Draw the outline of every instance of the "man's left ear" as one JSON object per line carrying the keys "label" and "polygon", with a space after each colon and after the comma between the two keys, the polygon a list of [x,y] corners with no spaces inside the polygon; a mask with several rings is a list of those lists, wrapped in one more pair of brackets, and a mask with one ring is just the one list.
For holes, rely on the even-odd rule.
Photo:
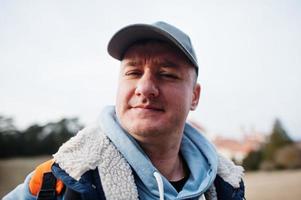
{"label": "man's left ear", "polygon": [[193,89],[193,94],[191,103],[190,110],[195,110],[199,103],[200,96],[201,92],[201,85],[198,83],[196,83]]}

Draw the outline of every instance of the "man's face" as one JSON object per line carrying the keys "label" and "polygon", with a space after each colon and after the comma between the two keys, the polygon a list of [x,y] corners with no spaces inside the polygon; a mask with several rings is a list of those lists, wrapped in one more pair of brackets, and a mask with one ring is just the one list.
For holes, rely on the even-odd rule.
{"label": "man's face", "polygon": [[168,136],[172,140],[172,136],[179,137],[179,133],[182,133],[187,116],[190,110],[194,110],[198,103],[200,92],[200,85],[195,83],[195,72],[193,67],[188,63],[186,58],[180,53],[167,44],[159,42],[148,42],[134,45],[128,49],[121,63],[121,65],[116,103],[116,113],[122,127],[130,134],[139,141],[147,140],[147,138],[154,137]]}

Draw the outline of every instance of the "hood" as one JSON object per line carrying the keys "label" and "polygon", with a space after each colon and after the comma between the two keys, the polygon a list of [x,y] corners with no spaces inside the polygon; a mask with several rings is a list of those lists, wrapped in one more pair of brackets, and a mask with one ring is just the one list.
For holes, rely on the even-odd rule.
{"label": "hood", "polygon": [[[198,197],[204,193],[212,184],[215,178],[217,171],[218,158],[215,150],[211,143],[189,124],[186,124],[180,149],[190,171],[190,176],[180,193],[178,193],[165,177],[161,175],[164,191],[164,196],[167,199],[184,199]],[[153,165],[150,160],[133,137],[132,137],[121,128],[116,117],[114,107],[108,107],[103,110],[101,117],[101,126],[105,133],[135,171],[136,179],[139,195],[142,199],[147,198],[160,198],[158,182],[154,174],[161,174]]]}

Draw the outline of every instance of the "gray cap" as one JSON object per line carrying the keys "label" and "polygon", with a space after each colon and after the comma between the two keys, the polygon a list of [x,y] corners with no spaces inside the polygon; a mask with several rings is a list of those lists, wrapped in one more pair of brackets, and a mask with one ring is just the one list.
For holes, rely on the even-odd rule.
{"label": "gray cap", "polygon": [[124,55],[124,54],[129,47],[134,43],[138,41],[145,40],[159,40],[167,42],[175,46],[185,54],[186,56],[195,67],[198,73],[198,64],[196,56],[191,42],[189,36],[182,31],[175,27],[167,23],[163,22],[157,22],[153,24],[135,24],[127,26],[123,28],[113,35],[111,39],[108,44],[108,53],[113,57],[121,61]]}

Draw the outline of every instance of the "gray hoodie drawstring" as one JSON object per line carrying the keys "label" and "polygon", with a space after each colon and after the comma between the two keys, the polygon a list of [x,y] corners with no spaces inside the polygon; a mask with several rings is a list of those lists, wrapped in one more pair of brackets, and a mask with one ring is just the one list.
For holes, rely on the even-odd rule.
{"label": "gray hoodie drawstring", "polygon": [[158,172],[154,172],[153,175],[155,176],[157,183],[159,191],[160,199],[160,200],[164,200],[164,190],[163,181],[161,176]]}

